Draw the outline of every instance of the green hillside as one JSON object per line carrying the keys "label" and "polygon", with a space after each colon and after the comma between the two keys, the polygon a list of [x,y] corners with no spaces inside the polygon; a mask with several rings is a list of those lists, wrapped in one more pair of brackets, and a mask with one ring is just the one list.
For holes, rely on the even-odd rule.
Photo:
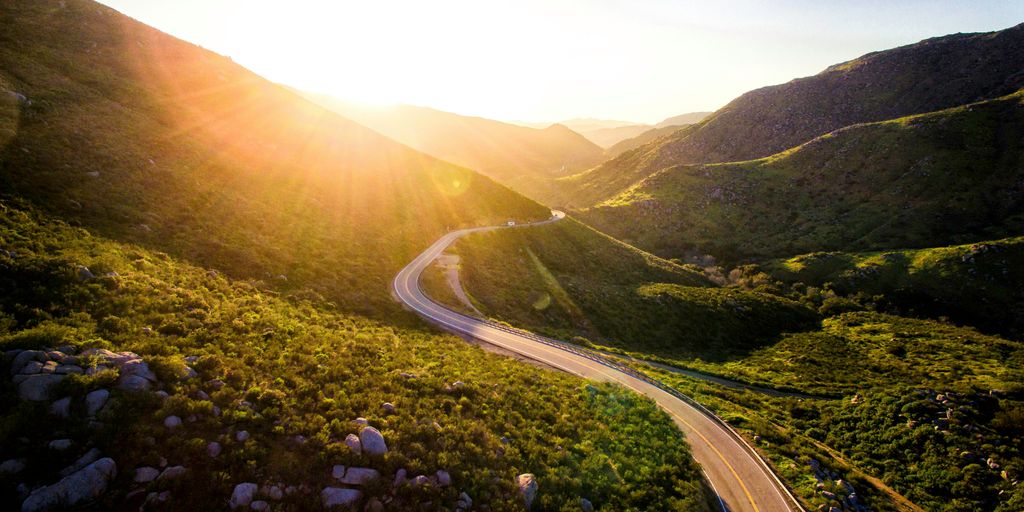
{"label": "green hillside", "polygon": [[728,262],[788,256],[818,251],[855,251],[952,245],[1019,235],[1024,222],[1024,91],[994,100],[884,122],[857,125],[828,134],[796,148],[767,158],[737,163],[672,167],[655,174],[612,200],[583,212],[580,217],[611,235],[667,258],[709,254]]}
{"label": "green hillside", "polygon": [[737,98],[690,130],[676,132],[671,138],[661,139],[626,153],[578,176],[559,182],[558,204],[587,207],[611,198],[637,182],[665,168],[683,164],[730,162],[769,156],[843,127],[859,123],[874,122],[943,109],[1009,94],[1024,86],[1024,24],[996,32],[948,35],[893,49],[871,53],[850,61],[831,66],[817,75],[751,91]]}
{"label": "green hillside", "polygon": [[830,289],[841,295],[872,303],[881,309],[909,315],[936,318],[945,317],[956,323],[973,326],[985,332],[996,333],[1016,339],[1024,337],[1024,239],[1017,237],[965,245],[913,250],[864,253],[818,252],[765,263],[760,268],[788,285],[797,283]]}
{"label": "green hillside", "polygon": [[[96,508],[137,509],[145,493],[132,497],[131,490],[170,491],[172,498],[160,510],[204,510],[225,508],[235,484],[248,481],[301,487],[274,504],[275,510],[318,510],[321,487],[335,484],[330,471],[334,464],[372,467],[388,482],[366,489],[370,496],[395,496],[387,510],[407,510],[431,499],[435,510],[452,510],[461,491],[494,510],[522,509],[513,477],[524,472],[535,473],[542,486],[534,508],[554,511],[577,505],[581,496],[609,509],[690,510],[705,508],[700,475],[674,422],[651,402],[612,386],[596,385],[485,352],[457,337],[419,328],[401,328],[339,312],[329,304],[296,295],[278,297],[159,252],[94,236],[84,229],[52,220],[20,203],[0,202],[0,352],[19,348],[100,347],[140,354],[156,372],[170,396],[162,403],[151,393],[111,390],[111,404],[92,423],[82,414],[60,421],[48,412],[50,403],[23,401],[9,378],[10,354],[0,357],[0,460],[27,459],[27,468],[18,474],[0,473],[0,509],[18,510],[18,484],[52,484],[58,471],[92,447],[115,459],[120,472]],[[358,428],[352,421],[363,416],[384,435],[390,451],[380,458],[352,453],[342,440]],[[391,478],[400,467],[412,475],[449,471],[452,486],[390,489]],[[160,456],[188,470],[179,480],[133,484],[135,466],[157,466]],[[117,378],[115,370],[66,378],[59,391],[79,399]],[[70,437],[74,448],[60,454],[46,448],[48,441]],[[169,432],[162,421],[171,414],[194,419]],[[200,378],[181,379],[188,355]],[[212,459],[206,452],[210,441],[220,441],[224,452]],[[83,280],[78,267],[87,266],[96,277]],[[252,437],[237,443],[233,433],[244,430]],[[397,406],[393,415],[380,408],[385,401]],[[220,388],[211,387],[214,378],[224,382]]]}
{"label": "green hillside", "polygon": [[388,295],[389,280],[412,257],[449,228],[547,216],[549,211],[480,175],[411,150],[305,100],[222,57],[166,35],[93,2],[11,1],[0,5],[0,124],[0,180],[3,194],[25,198],[47,212],[115,239],[132,241],[241,278],[263,281],[265,286],[284,291],[303,289],[318,293],[348,310],[378,314],[395,309]]}
{"label": "green hillside", "polygon": [[454,251],[461,256],[462,286],[482,312],[517,326],[537,330],[565,339],[674,358],[700,357],[716,359],[727,355],[743,353],[772,339],[782,331],[803,329],[815,324],[815,314],[795,302],[768,295],[713,287],[703,273],[665,261],[622,244],[571,219],[550,225],[473,235],[456,243]]}
{"label": "green hillside", "polygon": [[473,169],[534,199],[543,200],[550,198],[551,180],[589,168],[602,162],[605,157],[603,149],[583,136],[560,124],[556,124],[543,128],[530,128],[477,117],[465,116],[423,107],[405,105],[392,107],[369,107],[346,103],[324,96],[309,97],[351,119],[409,146],[441,159]]}

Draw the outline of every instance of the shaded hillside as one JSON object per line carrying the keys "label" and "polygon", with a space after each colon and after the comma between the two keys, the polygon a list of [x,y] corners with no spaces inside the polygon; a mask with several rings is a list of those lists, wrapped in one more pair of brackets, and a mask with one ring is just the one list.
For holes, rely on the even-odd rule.
{"label": "shaded hillside", "polygon": [[624,350],[652,353],[664,357],[717,359],[727,355],[742,354],[769,341],[783,331],[806,329],[815,326],[816,314],[793,301],[761,293],[714,287],[699,269],[673,264],[609,238],[571,219],[554,224],[473,235],[457,242],[454,250],[460,255],[462,280],[467,293],[482,312],[513,324],[584,344],[591,342]]}
{"label": "shaded hillside", "polygon": [[1024,91],[1002,98],[933,113],[845,128],[769,158],[738,163],[680,166],[662,170],[612,200],[582,213],[584,219],[615,237],[669,258],[708,253],[731,262],[828,250],[854,251],[948,245],[1019,235],[1024,224]]}
{"label": "shaded hillside", "polygon": [[1024,339],[1024,236],[966,245],[910,250],[865,253],[819,252],[766,263],[760,268],[789,285],[796,283],[827,288],[841,295],[872,303],[879,309],[907,315],[936,318],[945,317],[956,323],[1016,339]]}
{"label": "shaded hillside", "polygon": [[653,128],[648,125],[630,125],[620,127],[599,129],[591,131],[580,132],[580,134],[601,147],[607,149],[625,140],[634,138]]}
{"label": "shaded hillside", "polygon": [[522,193],[539,200],[547,199],[551,180],[591,167],[603,161],[603,150],[579,134],[558,123],[542,129],[525,127],[482,118],[465,116],[417,106],[367,107],[349,104],[321,96],[311,96],[317,101],[341,114],[408,145],[438,158],[476,170]]}
{"label": "shaded hillside", "polygon": [[421,154],[309,102],[218,55],[176,39],[93,2],[11,1],[0,4],[0,165],[1,193],[23,197],[47,212],[115,239],[134,241],[278,290],[312,290],[350,309],[377,313],[392,307],[387,286],[396,271],[448,228],[547,216],[546,209],[476,173]]}
{"label": "shaded hillside", "polygon": [[684,127],[677,125],[669,125],[664,127],[654,128],[650,128],[636,136],[621,141],[606,149],[606,153],[609,158],[613,158],[625,152],[645,145],[653,141],[671,134]]}
{"label": "shaded hillside", "polygon": [[713,114],[713,112],[692,112],[670,117],[656,124],[653,128],[664,128],[674,126],[681,126],[699,123],[709,116]]}
{"label": "shaded hillside", "polygon": [[560,203],[583,207],[593,205],[616,195],[634,183],[664,168],[682,164],[728,162],[764,157],[803,143],[815,137],[852,124],[878,121],[927,112],[1006,95],[1024,86],[1024,24],[1001,31],[975,34],[957,34],[925,40],[915,44],[865,55],[857,59],[832,66],[816,75],[748,92],[719,110],[692,130],[678,132],[673,136],[625,153],[583,174],[561,183],[559,195]]}
{"label": "shaded hillside", "polygon": [[[388,483],[367,486],[357,509],[377,498],[391,503],[387,510],[410,510],[431,499],[439,510],[454,510],[461,492],[493,510],[518,510],[523,506],[513,478],[525,469],[535,473],[544,490],[534,506],[547,510],[569,510],[584,496],[599,506],[619,510],[705,510],[700,473],[677,426],[653,402],[606,384],[586,384],[580,379],[485,352],[455,336],[414,328],[400,328],[337,311],[330,303],[296,297],[283,298],[140,246],[114,242],[39,214],[19,202],[0,201],[0,460],[22,460],[25,470],[0,473],[0,509],[21,510],[22,492],[56,482],[57,472],[93,448],[117,461],[118,476],[87,510],[138,510],[148,492],[167,492],[158,509],[165,511],[225,510],[235,485],[245,481],[294,489],[284,495],[264,496],[276,510],[321,510],[321,488],[339,485],[331,473],[335,464],[372,468]],[[137,353],[157,376],[165,398],[110,386],[118,377],[116,368],[95,367],[96,358],[80,357],[76,364],[98,371],[64,376],[51,398],[72,397],[67,419],[51,415],[49,402],[20,400],[18,386],[10,384],[15,350],[55,347],[69,353],[89,346]],[[355,418],[363,418],[381,433],[389,450],[382,458],[352,451],[345,436],[359,432]],[[390,487],[399,468],[413,475],[447,471],[451,485]],[[138,467],[157,467],[161,457],[184,473],[145,484],[133,479]],[[109,387],[109,401],[92,418],[85,415],[87,393]],[[620,472],[616,478],[594,477],[605,473],[577,470],[611,466]],[[71,439],[71,448],[58,451],[46,447],[52,439]],[[171,414],[184,420],[174,429],[164,426]],[[97,277],[82,280],[79,265],[87,266]],[[380,407],[384,401],[395,405],[392,415]],[[554,450],[555,441],[572,449]]]}

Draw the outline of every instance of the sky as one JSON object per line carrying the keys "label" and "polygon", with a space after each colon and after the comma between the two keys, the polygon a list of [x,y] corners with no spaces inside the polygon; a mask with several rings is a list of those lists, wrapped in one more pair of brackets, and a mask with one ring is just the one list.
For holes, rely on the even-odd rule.
{"label": "sky", "polygon": [[410,104],[507,121],[556,121],[574,118],[599,118],[654,123],[670,116],[693,111],[713,111],[748,90],[814,74],[829,66],[868,53],[951,33],[999,30],[1024,22],[1024,1],[824,0],[464,0],[288,0],[100,0],[133,18],[226,56],[271,80],[313,92],[330,94],[344,100],[378,104]]}

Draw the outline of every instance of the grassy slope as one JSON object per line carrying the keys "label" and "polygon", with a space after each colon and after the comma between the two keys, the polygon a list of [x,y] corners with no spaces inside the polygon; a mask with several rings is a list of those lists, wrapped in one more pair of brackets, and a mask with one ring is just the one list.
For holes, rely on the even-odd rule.
{"label": "grassy slope", "polygon": [[[141,243],[241,278],[262,279],[282,290],[309,288],[346,308],[370,313],[393,312],[386,286],[396,271],[447,228],[547,216],[547,210],[482,176],[413,151],[307,101],[256,76],[225,58],[163,34],[90,1],[5,1],[0,8],[0,135],[0,176],[4,193],[27,198],[46,211],[117,239]],[[9,90],[28,97],[22,103]]]}
{"label": "grassy slope", "polygon": [[748,92],[736,99],[690,130],[682,131],[622,155],[571,180],[560,182],[559,204],[586,207],[608,199],[655,172],[673,165],[737,161],[768,156],[803,143],[813,138],[856,123],[873,122],[943,109],[1009,94],[1024,86],[1024,24],[998,32],[948,35],[889,50],[871,53],[851,61],[835,65],[816,75]]}
{"label": "grassy slope", "polygon": [[328,98],[313,96],[316,101],[356,121],[428,154],[478,171],[532,198],[544,200],[548,197],[552,179],[597,165],[605,159],[603,149],[583,136],[561,125],[554,125],[542,129],[525,127],[477,117],[464,116],[423,107],[407,106],[376,108],[352,105]]}
{"label": "grassy slope", "polygon": [[768,295],[712,287],[702,273],[657,258],[620,243],[571,219],[550,225],[474,235],[456,243],[455,249],[462,257],[462,273],[464,286],[481,311],[517,326],[544,331],[568,339],[579,335],[599,344],[626,350],[643,351],[674,358],[693,357],[718,358],[727,354],[749,350],[787,329],[798,329],[814,324],[814,314],[795,303]]}
{"label": "grassy slope", "polygon": [[[813,457],[844,474],[858,474],[855,468],[879,478],[925,510],[961,511],[984,510],[1016,510],[1024,500],[1024,489],[1011,483],[1021,477],[1024,463],[1021,441],[1024,410],[1024,344],[981,334],[973,330],[928,320],[917,320],[861,311],[825,319],[823,331],[787,335],[778,343],[732,363],[697,365],[706,370],[768,385],[786,386],[808,392],[843,395],[843,400],[802,400],[768,397],[747,392],[714,389],[664,375],[711,405],[748,434],[762,436],[762,447],[781,466],[790,467],[789,477],[815,505],[828,502],[814,493],[807,462]],[[889,510],[882,492],[871,505]],[[952,400],[945,404],[935,399],[941,393]],[[986,464],[990,456],[1000,466],[993,468]],[[861,400],[850,400],[855,393]]]}
{"label": "grassy slope", "polygon": [[706,252],[729,261],[784,256],[822,250],[859,250],[947,245],[1017,235],[1024,220],[1022,144],[1024,137],[1024,92],[998,99],[928,114],[846,128],[769,158],[737,163],[669,168],[647,179],[615,199],[584,213],[583,218],[609,233],[662,256],[678,257]]}
{"label": "grassy slope", "polygon": [[[119,503],[131,488],[132,466],[155,463],[161,454],[191,470],[176,486],[169,510],[198,510],[226,503],[234,484],[244,481],[329,485],[331,464],[368,465],[388,475],[403,466],[413,474],[448,469],[456,485],[444,491],[413,491],[412,504],[430,498],[441,508],[451,509],[461,488],[496,511],[521,508],[511,480],[518,472],[536,472],[541,486],[536,509],[553,510],[576,506],[581,495],[609,509],[690,509],[703,507],[698,472],[674,423],[651,402],[610,386],[590,386],[577,379],[489,354],[455,337],[417,329],[396,328],[357,316],[342,314],[320,302],[294,297],[280,298],[139,246],[113,242],[7,202],[0,207],[0,347],[104,346],[141,353],[164,378],[173,397],[161,407],[155,400],[114,394],[124,405],[104,419],[106,426],[97,430],[51,420],[44,405],[20,401],[7,378],[0,389],[0,460],[28,456],[28,476],[0,477],[4,508],[15,509],[13,486],[20,481],[48,483],[54,472],[76,455],[44,453],[47,440],[71,434],[80,447],[93,443],[115,458],[121,471],[103,506]],[[349,421],[362,415],[382,431],[392,451],[380,461],[350,454],[341,440],[354,429]],[[253,438],[243,445],[225,440],[225,455],[211,461],[204,446],[230,429],[248,429]],[[211,402],[191,399],[201,382],[217,377],[228,384],[211,399],[226,411],[222,417],[210,415]],[[168,378],[186,355],[198,355],[201,378],[177,383]],[[202,418],[168,435],[160,423],[165,415],[200,413]],[[307,510],[319,506],[318,492],[287,498],[281,510]],[[79,283],[75,266],[86,265],[98,274],[115,271],[118,275]],[[81,396],[100,382],[85,378],[67,390]],[[385,417],[379,407],[385,400],[397,405],[398,414]],[[462,380],[467,386],[454,393],[443,392],[444,384]],[[242,398],[255,404],[255,413],[236,407]],[[310,440],[301,446],[288,441],[298,433]],[[400,499],[393,506],[405,511],[411,503]],[[415,380],[400,377],[401,371],[416,374]],[[370,495],[386,491],[373,487]]]}
{"label": "grassy slope", "polygon": [[975,327],[983,331],[1021,339],[1024,331],[1024,238],[1017,237],[967,245],[911,250],[864,253],[818,252],[766,263],[759,267],[786,284],[803,283],[811,286],[826,287],[844,296],[860,295],[870,300],[877,299],[883,309],[900,312],[914,316],[945,317],[956,323]]}

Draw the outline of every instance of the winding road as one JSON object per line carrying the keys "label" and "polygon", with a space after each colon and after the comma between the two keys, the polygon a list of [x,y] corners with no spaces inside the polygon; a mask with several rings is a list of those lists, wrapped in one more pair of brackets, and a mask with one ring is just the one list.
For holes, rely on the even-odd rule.
{"label": "winding road", "polygon": [[[651,398],[671,415],[688,440],[694,458],[700,464],[711,487],[717,493],[722,510],[763,512],[803,510],[778,479],[738,434],[698,403],[664,385],[600,355],[569,344],[485,320],[470,317],[448,309],[427,297],[419,285],[421,275],[455,240],[468,234],[503,229],[510,226],[492,226],[457,230],[444,235],[399,272],[393,283],[393,290],[399,300],[428,320],[448,329],[467,335],[584,378],[599,381],[614,382]],[[533,226],[560,221],[565,214],[554,210],[550,219],[514,227]]]}

